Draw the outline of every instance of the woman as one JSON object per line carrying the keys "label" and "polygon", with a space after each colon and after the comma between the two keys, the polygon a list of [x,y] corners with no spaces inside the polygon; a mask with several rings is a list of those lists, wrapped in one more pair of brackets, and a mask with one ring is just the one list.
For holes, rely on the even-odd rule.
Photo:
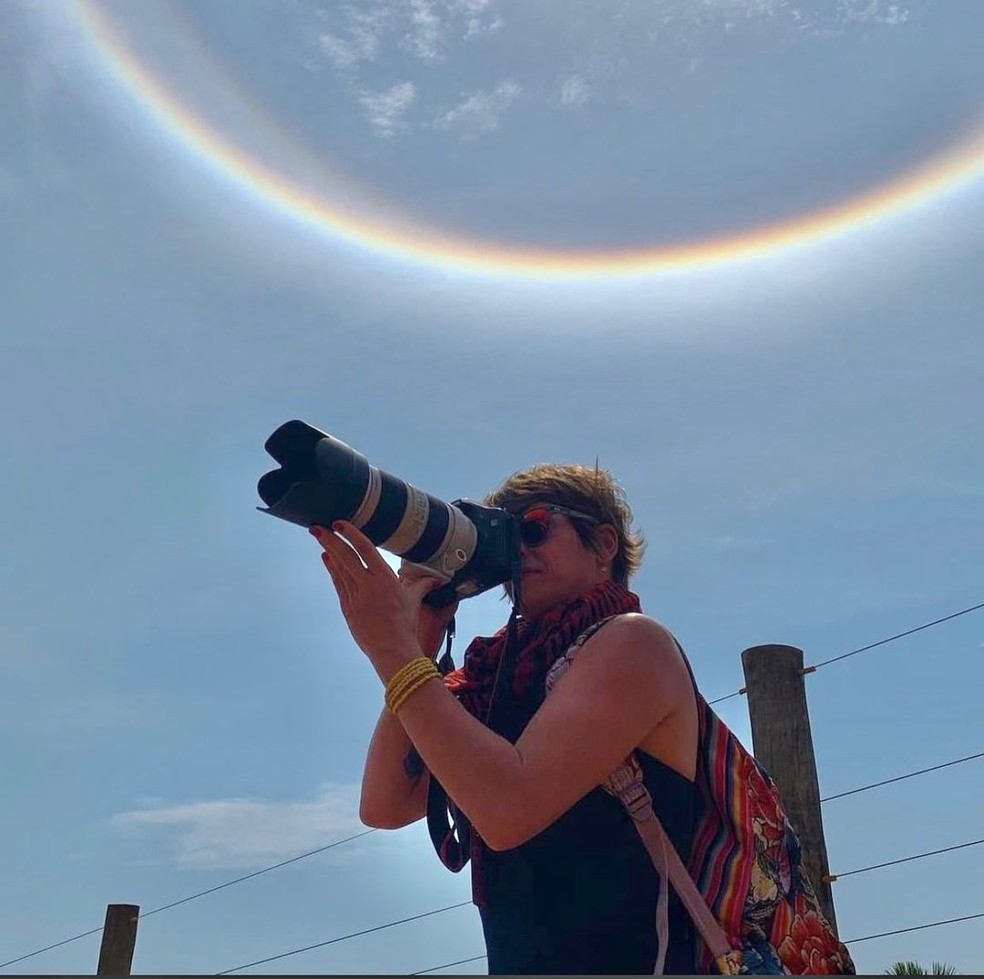
{"label": "woman", "polygon": [[[658,878],[629,815],[600,784],[635,750],[658,816],[686,862],[693,830],[698,721],[693,686],[680,651],[667,630],[641,612],[637,597],[625,587],[642,558],[643,539],[630,531],[631,513],[621,490],[606,472],[574,465],[539,465],[512,476],[485,501],[520,517],[523,538],[519,649],[512,675],[500,679],[491,727],[485,723],[507,631],[470,643],[462,668],[441,679],[432,665],[455,607],[435,611],[421,601],[440,582],[402,570],[398,578],[368,539],[349,523],[314,529],[352,635],[387,688],[387,701],[371,742],[365,767],[360,814],[367,826],[400,828],[425,816],[431,773],[470,824],[473,889],[481,915],[491,974],[651,974],[657,957],[656,904]],[[694,971],[690,922],[672,893],[666,973],[685,974]],[[586,629],[607,619],[580,649],[547,697],[546,673]],[[424,763],[422,774],[405,764],[412,748]]]}

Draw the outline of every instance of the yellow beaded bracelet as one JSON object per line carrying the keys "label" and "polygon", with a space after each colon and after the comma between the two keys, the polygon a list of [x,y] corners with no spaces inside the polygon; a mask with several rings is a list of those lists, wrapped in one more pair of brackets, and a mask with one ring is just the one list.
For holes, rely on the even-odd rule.
{"label": "yellow beaded bracelet", "polygon": [[423,657],[418,657],[406,664],[391,677],[386,689],[386,695],[387,701],[391,701],[399,697],[407,687],[414,683],[421,676],[431,676],[434,670],[432,663]]}
{"label": "yellow beaded bracelet", "polygon": [[393,714],[397,714],[402,708],[410,696],[427,683],[432,680],[440,678],[440,673],[428,674],[422,676],[410,686],[398,697],[393,700],[390,709]]}
{"label": "yellow beaded bracelet", "polygon": [[389,709],[395,714],[415,691],[429,680],[439,678],[440,674],[431,661],[426,664],[414,664],[414,668],[405,672],[399,677],[394,677],[398,682],[387,685],[386,702]]}
{"label": "yellow beaded bracelet", "polygon": [[428,657],[422,656],[414,659],[405,665],[392,676],[386,686],[385,697],[386,705],[392,713],[396,714],[410,696],[431,679],[439,679],[441,675],[434,662]]}

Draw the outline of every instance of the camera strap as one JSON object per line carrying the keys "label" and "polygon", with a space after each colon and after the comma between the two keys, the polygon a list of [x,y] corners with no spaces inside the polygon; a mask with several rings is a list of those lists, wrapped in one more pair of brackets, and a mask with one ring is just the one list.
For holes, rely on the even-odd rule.
{"label": "camera strap", "polygon": [[452,647],[452,642],[455,635],[456,622],[453,616],[447,626],[446,637],[446,643],[444,652],[437,662],[437,666],[442,676],[444,676],[453,671],[455,667],[451,653]]}
{"label": "camera strap", "polygon": [[[472,826],[463,812],[454,803],[432,773],[429,780],[427,799],[427,825],[432,844],[443,864],[450,870],[457,873],[468,863],[471,855]],[[501,689],[511,687],[511,678],[518,650],[517,610],[514,606],[507,628],[507,640],[496,673],[490,705],[485,720],[486,725],[492,727],[494,711]],[[450,663],[450,634],[448,646],[440,666],[442,673],[446,660]]]}
{"label": "camera strap", "polygon": [[[471,855],[472,826],[463,812],[454,803],[432,773],[429,780],[427,799],[427,825],[432,844],[443,864],[451,871],[457,873],[468,863]],[[513,606],[507,626],[507,640],[497,668],[485,724],[493,730],[494,712],[499,695],[504,685],[511,687],[511,679],[518,651],[518,599]],[[454,668],[451,652],[451,643],[454,632],[454,619],[448,629],[446,648],[438,666],[444,676]],[[514,595],[517,599],[520,582],[518,563],[514,563]]]}
{"label": "camera strap", "polygon": [[443,864],[451,871],[457,873],[467,864],[471,853],[471,839],[472,827],[466,816],[456,807],[432,773],[429,779],[427,801],[427,826],[432,843]]}

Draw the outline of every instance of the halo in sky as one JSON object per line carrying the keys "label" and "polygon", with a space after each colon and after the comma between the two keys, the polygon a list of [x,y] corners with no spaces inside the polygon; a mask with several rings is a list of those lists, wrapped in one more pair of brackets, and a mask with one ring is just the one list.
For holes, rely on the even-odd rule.
{"label": "halo in sky", "polygon": [[[535,279],[636,276],[707,270],[773,257],[848,236],[932,204],[970,185],[984,174],[984,126],[978,124],[939,154],[875,187],[830,205],[748,228],[675,243],[597,249],[544,247],[488,241],[439,228],[418,215],[412,222],[370,192],[332,171],[328,162],[320,159],[309,171],[318,170],[317,181],[303,179],[263,157],[260,139],[234,139],[182,96],[144,61],[105,7],[91,0],[73,0],[71,8],[97,56],[102,69],[160,133],[214,173],[223,183],[295,225],[379,255],[441,269],[490,276]],[[246,111],[257,130],[284,136],[273,121],[250,105]],[[227,89],[233,85],[213,63],[207,70]],[[205,48],[191,39],[198,53]]]}

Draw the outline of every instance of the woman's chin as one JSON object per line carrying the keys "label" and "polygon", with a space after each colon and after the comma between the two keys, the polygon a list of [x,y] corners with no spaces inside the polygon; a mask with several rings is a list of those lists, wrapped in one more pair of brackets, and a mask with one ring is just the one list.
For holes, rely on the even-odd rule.
{"label": "woman's chin", "polygon": [[529,619],[538,617],[548,611],[556,602],[549,596],[542,593],[534,587],[528,590],[524,590],[521,607],[524,617]]}

